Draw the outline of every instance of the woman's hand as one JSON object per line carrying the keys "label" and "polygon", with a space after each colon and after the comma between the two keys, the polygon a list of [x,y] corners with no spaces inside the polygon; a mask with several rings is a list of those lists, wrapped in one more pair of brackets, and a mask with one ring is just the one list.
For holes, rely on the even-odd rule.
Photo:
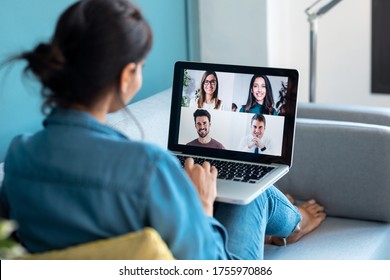
{"label": "woman's hand", "polygon": [[209,162],[205,162],[201,165],[197,164],[194,164],[194,160],[192,158],[188,158],[185,162],[185,170],[194,184],[197,190],[204,209],[207,214],[211,216],[213,215],[213,205],[216,197],[217,191],[216,186],[216,182],[218,171],[214,166],[211,166]]}

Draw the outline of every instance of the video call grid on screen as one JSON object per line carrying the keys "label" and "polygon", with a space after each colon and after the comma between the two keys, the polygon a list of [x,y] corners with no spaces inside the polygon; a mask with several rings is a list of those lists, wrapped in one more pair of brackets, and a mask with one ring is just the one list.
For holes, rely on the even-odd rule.
{"label": "video call grid on screen", "polygon": [[[209,132],[210,137],[222,144],[226,150],[251,153],[254,153],[246,147],[245,139],[250,137],[252,133],[251,119],[255,113],[240,112],[240,109],[246,104],[250,90],[251,81],[253,74],[234,73],[215,71],[218,82],[218,98],[222,103],[219,109],[209,108],[203,108],[209,112],[211,118]],[[181,111],[178,144],[185,145],[199,137],[196,127],[193,114],[198,108],[196,101],[201,83],[202,77],[205,71],[199,70],[185,69],[184,74],[182,90],[182,104]],[[273,106],[275,111],[273,114],[263,114],[265,118],[266,122],[265,130],[262,138],[268,145],[267,149],[261,153],[265,155],[281,156],[283,143],[283,135],[285,120],[284,116],[279,115],[280,108],[276,107],[280,100],[280,95],[284,93],[288,83],[288,77],[265,75],[268,79],[271,85],[274,102]],[[237,106],[236,111],[233,111],[233,103]]]}

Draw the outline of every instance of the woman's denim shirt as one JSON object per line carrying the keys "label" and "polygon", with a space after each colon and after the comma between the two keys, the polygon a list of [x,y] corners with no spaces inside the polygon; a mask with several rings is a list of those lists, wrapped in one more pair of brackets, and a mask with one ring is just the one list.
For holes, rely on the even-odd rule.
{"label": "woman's denim shirt", "polygon": [[1,204],[4,216],[17,221],[19,227],[18,234],[25,247],[32,252],[39,252],[67,247],[73,245],[120,235],[150,226],[157,230],[177,259],[222,259],[229,258],[226,248],[226,231],[214,218],[206,216],[194,187],[175,158],[167,152],[154,145],[130,140],[122,134],[100,123],[89,114],[75,110],[55,109],[44,122],[44,129],[33,135],[22,135],[15,138],[11,144],[5,160],[5,175],[1,195]]}

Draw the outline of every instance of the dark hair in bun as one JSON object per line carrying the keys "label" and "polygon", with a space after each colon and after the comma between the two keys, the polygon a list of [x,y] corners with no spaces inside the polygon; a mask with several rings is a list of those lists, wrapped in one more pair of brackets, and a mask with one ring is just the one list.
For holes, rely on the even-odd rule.
{"label": "dark hair in bun", "polygon": [[151,48],[152,42],[152,33],[150,27],[143,17],[139,9],[126,0],[82,0],[70,6],[60,17],[54,34],[50,42],[38,44],[32,51],[23,53],[13,59],[23,59],[27,61],[25,73],[32,72],[42,84],[42,95],[44,99],[43,109],[50,109],[57,106],[67,107],[73,104],[91,105],[107,88],[114,87],[118,90],[119,81],[121,72],[126,65],[132,62],[137,63],[143,60]]}

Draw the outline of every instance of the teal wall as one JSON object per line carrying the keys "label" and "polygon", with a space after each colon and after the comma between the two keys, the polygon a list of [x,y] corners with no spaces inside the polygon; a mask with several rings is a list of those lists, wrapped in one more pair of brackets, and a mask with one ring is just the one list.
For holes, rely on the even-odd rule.
{"label": "teal wall", "polygon": [[138,94],[133,100],[133,102],[152,95],[167,88],[172,86],[173,76],[173,70],[175,61],[180,60],[187,60],[188,56],[187,52],[186,23],[186,1],[180,0],[135,0],[134,2],[140,7],[149,23],[151,24],[154,34],[154,45],[146,61],[144,69],[144,79],[143,86]]}
{"label": "teal wall", "polygon": [[[180,0],[166,0],[162,1],[150,0],[134,0],[138,5],[151,25],[154,33],[154,45],[144,67],[144,82],[143,87],[134,100],[135,101],[148,97],[171,86],[172,82],[173,67],[175,60],[186,60],[188,56],[186,32],[186,1]],[[38,43],[49,39],[53,32],[56,21],[61,12],[68,6],[75,1],[71,0],[54,1],[50,0],[3,0],[0,9],[0,62],[9,56],[32,48]],[[3,160],[8,146],[13,137],[23,132],[34,132],[40,129],[43,117],[40,111],[41,101],[39,91],[39,85],[32,79],[22,79],[23,62],[17,62],[10,67],[0,68],[0,161]]]}

